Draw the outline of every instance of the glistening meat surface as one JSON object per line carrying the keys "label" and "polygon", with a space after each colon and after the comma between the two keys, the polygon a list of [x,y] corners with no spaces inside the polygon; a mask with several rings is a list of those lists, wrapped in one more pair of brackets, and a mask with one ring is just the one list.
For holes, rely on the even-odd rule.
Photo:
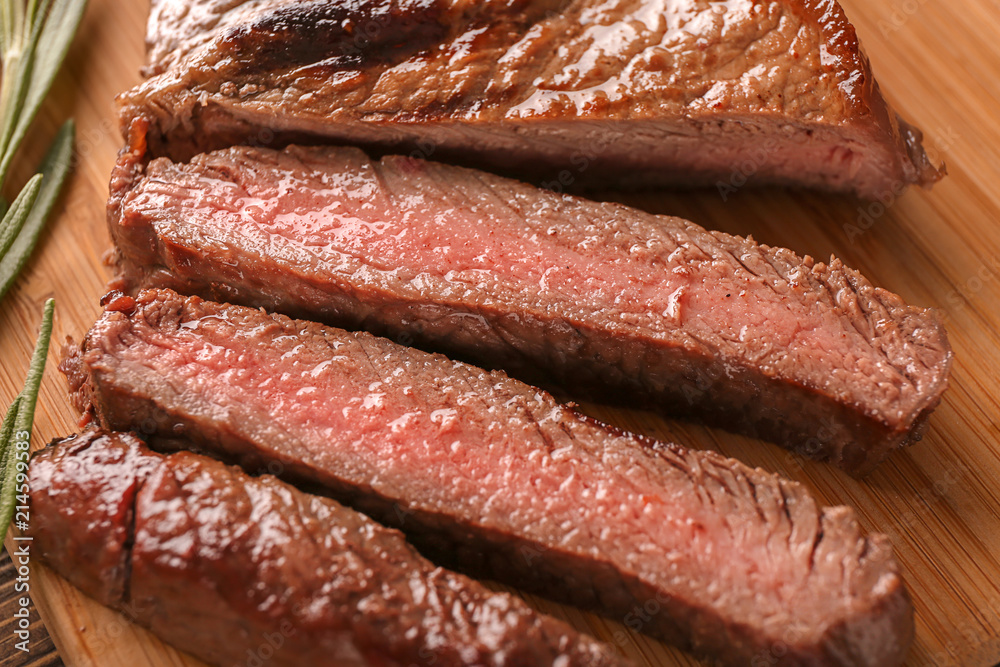
{"label": "glistening meat surface", "polygon": [[862,534],[850,508],[820,508],[802,486],[720,456],[640,439],[587,419],[541,391],[496,372],[488,372],[363,333],[353,333],[246,308],[182,297],[168,290],[148,290],[122,312],[106,312],[64,364],[72,386],[105,428],[140,429],[164,446],[179,438],[252,468],[276,467],[301,484],[315,485],[387,523],[399,525],[422,550],[461,568],[593,608],[620,620],[652,600],[657,608],[638,629],[732,666],[772,658],[784,665],[896,665],[903,659],[913,634],[912,608],[886,537]]}
{"label": "glistening meat surface", "polygon": [[123,272],[132,286],[160,286],[374,332],[498,368],[532,381],[554,381],[582,396],[611,397],[768,439],[860,475],[872,469],[892,450],[916,440],[947,385],[952,352],[937,314],[908,304],[834,259],[828,265],[739,237],[707,231],[688,221],[558,194],[482,172],[401,157],[372,161],[357,149],[290,147],[284,150],[238,147],[199,156],[186,164],[160,159],[144,165],[143,136],[139,130],[114,175],[108,220]]}
{"label": "glistening meat surface", "polygon": [[133,436],[92,431],[57,442],[34,456],[29,470],[32,552],[92,597],[119,610],[170,643],[215,665],[267,664],[276,667],[541,666],[628,667],[611,649],[532,609],[514,596],[492,593],[479,583],[432,565],[403,540],[403,536],[327,498],[305,494],[269,476],[255,478],[200,455],[184,452],[168,456],[152,453]]}
{"label": "glistening meat surface", "polygon": [[793,184],[856,192],[863,197],[895,196],[910,183],[931,184],[944,173],[931,165],[921,145],[921,133],[901,120],[883,99],[855,32],[840,6],[831,0],[482,0],[327,0],[264,2],[257,0],[158,0],[153,6],[148,32],[150,80],[120,97],[124,126],[141,117],[152,121],[152,151],[182,159],[203,151],[241,143],[346,142],[383,150],[462,160],[565,187],[610,186],[639,187],[691,183],[727,188],[742,185],[739,174],[753,182]]}

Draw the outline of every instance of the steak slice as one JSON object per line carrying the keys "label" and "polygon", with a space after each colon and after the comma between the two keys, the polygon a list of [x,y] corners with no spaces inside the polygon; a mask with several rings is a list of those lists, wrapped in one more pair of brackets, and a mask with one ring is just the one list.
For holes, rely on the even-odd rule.
{"label": "steak slice", "polygon": [[882,97],[852,25],[833,0],[466,0],[312,0],[308,1],[156,0],[148,31],[151,79],[120,97],[122,123],[144,116],[151,121],[153,153],[185,160],[197,153],[236,144],[346,142],[388,152],[418,153],[496,169],[546,183],[549,187],[654,187],[666,184],[714,185],[725,193],[746,182],[787,184],[853,192],[865,198],[896,197],[910,182],[929,186],[945,173],[931,165],[921,145],[921,133],[898,118]]}
{"label": "steak slice", "polygon": [[834,259],[829,265],[745,239],[705,230],[685,220],[647,214],[621,205],[585,201],[480,172],[402,157],[371,161],[358,149],[289,147],[284,150],[238,147],[202,155],[183,165],[158,158],[143,169],[141,132],[136,132],[133,151],[124,153],[113,178],[109,222],[125,277],[132,286],[160,286],[385,335],[507,371],[534,383],[552,382],[595,398],[609,397],[771,440],[859,475],[870,471],[892,450],[918,439],[947,385],[952,352],[937,313],[910,306]]}
{"label": "steak slice", "polygon": [[538,613],[512,595],[493,593],[475,581],[432,565],[418,554],[399,534],[329,499],[305,494],[270,476],[256,478],[190,451],[165,456],[151,452],[133,436],[90,431],[55,443],[33,457],[29,472],[32,544],[44,561],[90,596],[123,612],[168,642],[216,665],[248,664],[249,658],[275,667],[404,665],[489,666],[564,665],[582,667],[630,665],[603,645],[552,618]]}
{"label": "steak slice", "polygon": [[139,430],[164,447],[179,438],[252,470],[276,470],[298,483],[321,489],[383,522],[401,527],[422,551],[459,569],[493,578],[603,612],[644,632],[731,666],[772,659],[782,665],[897,665],[905,655],[913,630],[912,607],[885,535],[863,536],[850,508],[819,508],[803,486],[710,452],[693,452],[616,431],[557,403],[550,395],[497,372],[488,372],[363,333],[352,333],[249,308],[184,298],[168,290],[142,291],[126,312],[107,311],[64,365],[73,388],[92,404],[97,420],[107,429]]}

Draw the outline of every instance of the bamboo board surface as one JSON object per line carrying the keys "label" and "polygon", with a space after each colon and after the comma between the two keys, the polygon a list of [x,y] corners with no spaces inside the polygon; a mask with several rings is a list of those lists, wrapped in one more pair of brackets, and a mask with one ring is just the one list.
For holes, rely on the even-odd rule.
{"label": "bamboo board surface", "polygon": [[[916,607],[916,639],[906,665],[990,666],[1000,658],[1000,281],[1000,52],[1000,0],[842,0],[857,27],[884,92],[904,116],[924,130],[930,150],[947,161],[949,176],[929,192],[912,190],[896,200],[870,205],[832,195],[743,190],[724,203],[716,192],[629,195],[618,199],[653,211],[684,216],[708,227],[746,235],[823,259],[833,254],[909,302],[942,309],[956,357],[949,388],[922,443],[894,455],[866,480],[856,481],[825,465],[803,461],[778,448],[755,441],[638,412],[587,405],[584,410],[619,426],[695,448],[709,447],[805,483],[823,503],[853,505],[866,529],[890,534]],[[18,284],[0,306],[0,404],[7,406],[22,385],[45,298],[57,298],[54,341],[38,407],[33,448],[76,430],[77,415],[67,400],[66,380],[56,371],[59,344],[67,335],[79,338],[100,314],[98,300],[110,275],[100,259],[109,246],[103,215],[108,178],[120,141],[115,122],[114,95],[139,81],[147,3],[92,0],[80,32],[11,180],[18,187],[27,179],[59,125],[70,115],[78,121],[77,164],[54,220]],[[109,667],[197,666],[201,663],[165,645],[117,613],[100,606],[36,563],[31,569],[31,594],[66,664]],[[613,644],[641,665],[697,665],[690,657],[627,629],[636,619],[608,620],[526,595],[531,604]]]}

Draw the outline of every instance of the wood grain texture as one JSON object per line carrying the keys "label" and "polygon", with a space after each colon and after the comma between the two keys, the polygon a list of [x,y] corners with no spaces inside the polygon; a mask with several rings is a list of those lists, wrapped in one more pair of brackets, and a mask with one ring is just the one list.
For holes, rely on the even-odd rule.
{"label": "wood grain texture", "polygon": [[[0,667],[62,667],[63,663],[50,636],[40,618],[37,609],[23,588],[30,577],[30,568],[27,576],[11,558],[9,551],[5,550],[0,556]],[[24,607],[23,602],[29,603]]]}
{"label": "wood grain texture", "polygon": [[[653,211],[685,216],[701,224],[825,258],[833,254],[911,302],[942,309],[956,354],[951,384],[923,442],[892,457],[865,481],[854,480],[828,466],[807,462],[771,445],[642,413],[587,405],[586,411],[620,426],[693,447],[709,447],[803,482],[825,503],[855,506],[866,529],[890,534],[915,602],[917,636],[907,664],[913,667],[952,665],[983,667],[1000,661],[1000,230],[1000,136],[995,112],[1000,106],[1000,0],[843,0],[847,12],[857,26],[885,94],[907,118],[925,130],[930,149],[947,160],[949,176],[932,191],[910,191],[899,199],[870,205],[835,196],[769,190],[740,192],[724,203],[716,192],[631,195],[620,199]],[[45,298],[57,298],[54,341],[83,334],[99,313],[98,299],[110,274],[100,260],[109,245],[103,217],[108,178],[120,141],[114,122],[114,95],[138,81],[147,3],[92,0],[79,36],[12,179],[23,184],[59,124],[71,114],[79,121],[78,163],[54,221],[24,275],[0,309],[0,403],[8,404],[22,384]],[[31,594],[65,662],[70,666],[135,667],[195,666],[200,663],[166,646],[119,615],[91,601],[37,563],[32,569]],[[643,665],[696,665],[695,660],[613,622],[526,595],[530,603],[612,643]],[[36,419],[34,447],[75,430],[77,415],[67,401],[65,380],[56,372],[58,342],[50,355]]]}

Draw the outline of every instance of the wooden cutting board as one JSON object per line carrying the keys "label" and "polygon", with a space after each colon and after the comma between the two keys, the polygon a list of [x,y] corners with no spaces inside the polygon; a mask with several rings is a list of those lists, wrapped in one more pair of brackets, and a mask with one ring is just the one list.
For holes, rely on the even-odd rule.
{"label": "wooden cutting board", "polygon": [[[593,415],[629,429],[698,448],[709,447],[805,483],[824,503],[855,506],[866,529],[890,534],[916,607],[916,639],[907,665],[989,666],[1000,660],[1000,340],[1000,106],[1000,0],[843,0],[847,12],[857,26],[885,93],[905,116],[925,131],[930,149],[947,161],[949,176],[930,192],[912,191],[895,201],[867,205],[837,196],[776,191],[741,192],[724,203],[716,192],[633,195],[619,199],[653,211],[685,216],[708,227],[744,234],[824,259],[834,254],[910,302],[942,309],[956,356],[951,384],[923,442],[892,457],[861,483],[827,466],[803,461],[773,446],[700,427],[663,420],[648,413],[584,406]],[[115,122],[114,95],[139,81],[147,3],[92,0],[80,33],[12,179],[18,186],[25,181],[59,125],[70,115],[78,120],[78,161],[67,192],[35,256],[15,290],[0,305],[0,404],[7,406],[22,384],[45,298],[57,299],[54,342],[37,412],[34,447],[75,430],[78,416],[67,401],[65,379],[56,371],[59,343],[67,336],[81,337],[99,313],[98,299],[110,275],[101,258],[109,246],[103,214],[108,178],[120,141]],[[31,569],[31,594],[67,665],[133,667],[202,664],[165,645],[118,614],[100,606],[36,563]],[[616,645],[640,665],[697,665],[690,657],[629,630],[622,624],[528,596],[530,603]]]}

